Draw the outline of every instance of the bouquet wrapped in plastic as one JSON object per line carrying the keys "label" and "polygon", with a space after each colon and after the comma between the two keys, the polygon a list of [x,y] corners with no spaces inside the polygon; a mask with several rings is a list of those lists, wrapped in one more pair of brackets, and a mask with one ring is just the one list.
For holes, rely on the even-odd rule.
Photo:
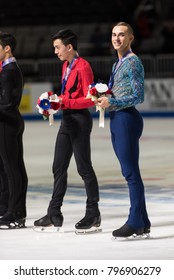
{"label": "bouquet wrapped in plastic", "polygon": [[38,109],[39,113],[43,115],[43,119],[45,120],[49,119],[49,125],[52,125],[54,123],[54,119],[53,115],[58,112],[58,111],[60,107],[59,99],[57,95],[56,94],[52,94],[52,92],[44,92],[46,93],[42,93],[37,102],[36,108]]}

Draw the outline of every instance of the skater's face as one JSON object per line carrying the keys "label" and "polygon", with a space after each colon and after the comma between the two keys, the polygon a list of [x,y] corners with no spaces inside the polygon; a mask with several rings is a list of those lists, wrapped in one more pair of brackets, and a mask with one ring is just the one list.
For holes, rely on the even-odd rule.
{"label": "skater's face", "polygon": [[64,45],[61,39],[57,39],[53,42],[54,52],[61,61],[65,61],[65,60],[69,61],[71,60],[72,52],[72,45],[70,45],[72,44]]}
{"label": "skater's face", "polygon": [[8,54],[9,50],[9,46],[8,46],[3,47],[0,43],[0,60],[1,62],[8,58],[9,57]]}
{"label": "skater's face", "polygon": [[115,26],[112,31],[112,44],[115,50],[117,50],[119,52],[123,53],[130,49],[130,47],[134,37],[133,38],[133,34],[130,33],[127,26],[123,26],[122,25],[118,26]]}

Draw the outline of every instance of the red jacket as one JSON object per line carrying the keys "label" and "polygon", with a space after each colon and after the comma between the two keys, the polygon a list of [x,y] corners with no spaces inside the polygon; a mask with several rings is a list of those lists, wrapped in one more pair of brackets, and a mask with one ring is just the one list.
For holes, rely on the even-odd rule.
{"label": "red jacket", "polygon": [[[91,107],[95,105],[93,101],[90,100],[92,99],[85,99],[85,98],[87,94],[89,85],[93,83],[94,79],[93,72],[89,63],[84,59],[80,57],[78,57],[75,61],[73,65],[67,81],[65,87],[64,94],[59,95],[62,99],[61,109],[81,109]],[[62,80],[68,63],[67,61],[63,63],[62,72]]]}

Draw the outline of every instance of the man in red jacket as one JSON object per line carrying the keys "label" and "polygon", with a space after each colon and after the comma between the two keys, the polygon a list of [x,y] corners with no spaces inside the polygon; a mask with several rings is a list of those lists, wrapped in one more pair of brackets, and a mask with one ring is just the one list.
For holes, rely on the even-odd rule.
{"label": "man in red jacket", "polygon": [[101,220],[100,214],[98,206],[99,196],[98,184],[96,176],[92,166],[91,159],[90,136],[92,128],[92,116],[87,108],[95,105],[94,102],[89,99],[85,99],[87,94],[89,85],[92,84],[94,79],[92,70],[88,62],[77,54],[77,36],[70,29],[60,31],[53,36],[53,44],[56,56],[62,61],[65,61],[62,68],[62,85],[59,97],[60,106],[63,111],[61,125],[57,135],[53,165],[54,183],[54,187],[52,197],[47,210],[47,215],[34,222],[35,230],[39,227],[43,229],[51,225],[57,228],[62,226],[63,222],[63,216],[61,211],[61,207],[63,203],[63,199],[67,188],[67,171],[73,152],[75,159],[78,172],[84,182],[87,196],[86,205],[86,212],[84,218],[79,221],[74,227],[79,231],[90,230],[93,226],[96,230],[100,226]]}

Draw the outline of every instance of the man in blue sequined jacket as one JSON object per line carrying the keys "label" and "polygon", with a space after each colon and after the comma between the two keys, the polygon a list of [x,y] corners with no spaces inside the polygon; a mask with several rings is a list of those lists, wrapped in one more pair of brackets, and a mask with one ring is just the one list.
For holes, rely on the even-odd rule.
{"label": "man in blue sequined jacket", "polygon": [[144,68],[141,61],[137,55],[132,52],[131,46],[134,36],[132,27],[127,23],[123,22],[119,22],[112,28],[112,45],[117,52],[118,58],[116,62],[113,66],[108,86],[111,90],[113,95],[109,98],[104,96],[98,99],[98,105],[104,108],[108,108],[110,116],[110,124],[111,138],[114,151],[120,163],[122,173],[128,183],[130,199],[130,205],[129,214],[127,220],[123,226],[113,231],[112,234],[115,237],[128,237],[134,235],[144,235],[149,233],[151,225],[146,208],[144,187],[139,167],[139,140],[143,131],[143,119],[139,112],[135,107],[138,104],[144,102]]}

